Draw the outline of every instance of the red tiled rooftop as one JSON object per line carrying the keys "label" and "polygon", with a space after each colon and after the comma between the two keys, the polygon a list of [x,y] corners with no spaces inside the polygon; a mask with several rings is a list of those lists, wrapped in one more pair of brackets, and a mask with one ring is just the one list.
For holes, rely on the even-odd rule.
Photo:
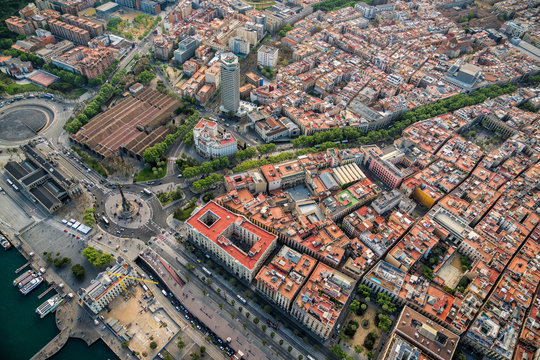
{"label": "red tiled rooftop", "polygon": [[[187,223],[207,238],[218,245],[232,257],[238,261],[248,269],[253,269],[259,259],[266,251],[271,244],[276,240],[276,236],[264,230],[253,224],[242,216],[237,215],[222,207],[215,202],[211,201],[188,219]],[[234,223],[259,237],[259,239],[252,247],[250,251],[255,253],[252,257],[244,253],[222,235],[225,230]],[[219,218],[209,227],[200,219],[209,211]]]}

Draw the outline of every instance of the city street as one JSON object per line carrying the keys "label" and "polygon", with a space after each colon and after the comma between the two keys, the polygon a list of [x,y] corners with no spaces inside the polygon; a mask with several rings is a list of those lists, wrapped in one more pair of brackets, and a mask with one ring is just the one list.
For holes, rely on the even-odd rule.
{"label": "city street", "polygon": [[[152,243],[151,247],[154,250],[171,264],[176,264],[180,262],[183,266],[179,267],[175,267],[181,274],[189,276],[195,282],[201,283],[195,288],[208,288],[208,285],[198,278],[204,276],[202,265],[197,262],[189,252],[179,251],[178,246],[161,240],[157,240]],[[263,322],[270,317],[264,312],[259,305],[253,304],[248,298],[246,304],[241,304],[236,297],[238,291],[226,281],[224,281],[218,276],[213,276],[211,288],[215,290],[221,289],[220,295],[216,291],[207,293],[216,303],[223,302],[224,308],[230,301],[234,299],[237,305],[241,305],[245,310],[251,313],[251,319],[257,317]],[[273,330],[276,334],[272,348],[275,349],[281,348],[277,342],[281,337],[287,343],[293,346],[294,349],[292,353],[296,359],[298,355],[312,354],[316,352],[312,347],[313,342],[304,343],[288,329],[282,327],[277,330]],[[253,330],[249,325],[253,325],[251,321],[246,321],[248,324],[248,329],[255,335],[259,334],[258,339],[266,338],[270,344],[272,340],[268,334],[272,331],[269,329],[265,332],[255,325]],[[184,267],[189,263],[195,265],[196,269],[191,273]],[[321,347],[320,351],[327,356],[331,354],[328,350]],[[230,311],[239,312],[232,307]],[[287,348],[280,349],[281,354]],[[190,274],[198,275],[195,279]]]}

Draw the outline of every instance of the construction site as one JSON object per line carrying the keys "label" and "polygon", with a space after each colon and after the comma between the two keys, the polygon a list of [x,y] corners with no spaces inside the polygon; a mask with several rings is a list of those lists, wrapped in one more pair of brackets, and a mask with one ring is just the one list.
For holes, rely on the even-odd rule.
{"label": "construction site", "polygon": [[[117,336],[126,340],[130,350],[141,355],[144,358],[153,358],[161,348],[165,346],[179,332],[180,328],[163,309],[154,303],[154,297],[151,291],[146,285],[139,284],[128,289],[128,292],[112,301],[109,305],[110,311],[104,310],[101,315],[104,319],[106,326],[110,327]],[[152,345],[155,341],[155,347]]]}

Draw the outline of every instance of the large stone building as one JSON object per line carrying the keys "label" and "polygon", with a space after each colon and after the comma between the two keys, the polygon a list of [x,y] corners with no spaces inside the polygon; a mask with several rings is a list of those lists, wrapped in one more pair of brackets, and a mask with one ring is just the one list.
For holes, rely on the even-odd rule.
{"label": "large stone building", "polygon": [[237,141],[232,133],[219,127],[217,123],[209,120],[201,119],[193,130],[194,141],[196,149],[202,156],[210,158],[215,158],[223,156],[233,156],[237,151]]}
{"label": "large stone building", "polygon": [[213,258],[221,262],[238,278],[249,283],[253,280],[266,259],[277,245],[277,236],[266,231],[250,222],[243,216],[237,215],[210,200],[204,207],[197,209],[186,222],[188,231],[188,239],[211,254]]}
{"label": "large stone building", "polygon": [[237,57],[231,53],[226,53],[221,56],[221,107],[223,111],[236,113],[239,107],[240,98],[240,94],[239,90],[240,86],[240,69]]}
{"label": "large stone building", "polygon": [[79,46],[68,51],[60,56],[53,57],[51,62],[55,65],[66,70],[91,78],[96,78],[102,74],[114,61],[114,57],[113,53],[109,48],[103,47],[93,49],[83,46]]}
{"label": "large stone building", "polygon": [[124,287],[130,287],[135,281],[127,277],[119,278],[121,277],[111,274],[116,274],[134,277],[138,276],[137,275],[136,271],[127,264],[122,264],[123,260],[119,258],[119,262],[105,272],[99,273],[95,280],[92,281],[88,287],[81,289],[79,295],[84,304],[95,314],[97,314],[124,291]]}

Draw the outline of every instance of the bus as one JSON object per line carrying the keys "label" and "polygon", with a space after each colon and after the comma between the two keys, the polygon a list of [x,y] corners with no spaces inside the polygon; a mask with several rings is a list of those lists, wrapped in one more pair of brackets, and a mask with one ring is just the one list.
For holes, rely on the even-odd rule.
{"label": "bus", "polygon": [[246,304],[246,301],[242,296],[238,295],[237,294],[237,298],[244,304]]}
{"label": "bus", "polygon": [[144,188],[143,191],[143,193],[149,196],[153,195],[152,194],[152,192],[146,188]]}
{"label": "bus", "polygon": [[208,276],[212,276],[212,272],[211,272],[205,267],[202,268],[202,269],[204,273]]}
{"label": "bus", "polygon": [[109,226],[109,222],[107,218],[104,216],[102,218],[103,223],[107,226]]}

